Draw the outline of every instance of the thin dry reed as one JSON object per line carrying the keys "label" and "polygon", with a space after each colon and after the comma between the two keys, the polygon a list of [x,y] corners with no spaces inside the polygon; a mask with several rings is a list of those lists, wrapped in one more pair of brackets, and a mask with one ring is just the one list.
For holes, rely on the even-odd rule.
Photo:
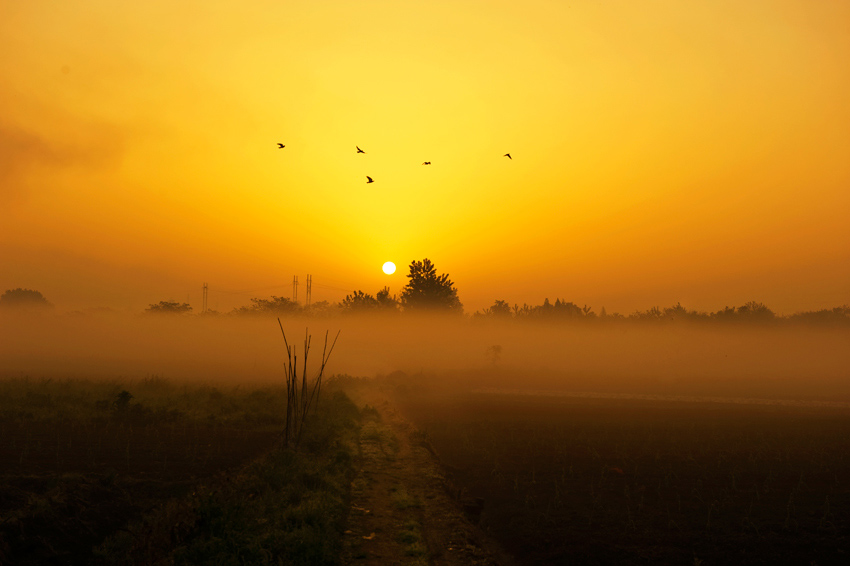
{"label": "thin dry reed", "polygon": [[310,384],[307,379],[307,364],[312,337],[306,329],[303,347],[303,359],[301,364],[300,385],[299,376],[298,357],[294,346],[290,346],[279,318],[278,322],[281,330],[286,348],[287,357],[284,366],[286,378],[287,402],[284,435],[284,447],[296,446],[300,440],[305,421],[310,411],[315,409],[318,405],[323,374],[326,366],[340,333],[339,331],[328,348],[328,332],[326,331],[320,368],[316,377]]}

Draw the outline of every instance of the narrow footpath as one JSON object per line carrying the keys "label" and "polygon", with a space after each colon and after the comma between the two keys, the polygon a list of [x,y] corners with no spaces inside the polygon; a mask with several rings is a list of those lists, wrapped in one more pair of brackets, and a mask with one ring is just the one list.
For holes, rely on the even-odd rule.
{"label": "narrow footpath", "polygon": [[352,484],[352,502],[345,539],[343,564],[368,566],[413,565],[452,566],[468,565],[491,566],[510,566],[513,562],[472,523],[481,512],[485,502],[466,502],[450,496],[446,481],[425,437],[397,412],[389,399],[375,392],[359,402],[361,407],[365,405],[363,426],[359,437],[360,455],[358,473]]}

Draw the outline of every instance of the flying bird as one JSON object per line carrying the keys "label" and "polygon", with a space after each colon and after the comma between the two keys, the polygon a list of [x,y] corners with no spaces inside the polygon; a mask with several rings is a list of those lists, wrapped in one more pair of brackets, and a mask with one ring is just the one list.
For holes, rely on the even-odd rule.
{"label": "flying bird", "polygon": [[503,155],[506,157],[507,157],[512,160],[512,158],[510,154],[511,153],[507,153]]}
{"label": "flying bird", "polygon": [[426,161],[421,164],[423,165],[430,165],[431,163],[430,161]]}
{"label": "flying bird", "polygon": [[283,149],[285,146],[284,144],[280,143],[277,144],[279,149]]}
{"label": "flying bird", "polygon": [[362,149],[358,147],[360,146],[356,146],[357,153],[363,153],[365,154],[366,152],[362,150]]}
{"label": "flying bird", "polygon": [[367,175],[366,177],[367,179],[367,185],[368,183],[372,183],[374,182],[372,178],[371,177]]}

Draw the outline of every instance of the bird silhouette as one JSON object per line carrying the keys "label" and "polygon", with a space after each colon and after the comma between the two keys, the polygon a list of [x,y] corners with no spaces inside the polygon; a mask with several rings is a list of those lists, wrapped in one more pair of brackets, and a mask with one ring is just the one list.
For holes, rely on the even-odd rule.
{"label": "bird silhouette", "polygon": [[358,147],[360,146],[356,146],[357,153],[363,153],[365,154],[366,152],[362,150],[362,149]]}
{"label": "bird silhouette", "polygon": [[510,154],[511,153],[507,153],[503,155],[506,157],[507,157],[512,160],[512,158]]}
{"label": "bird silhouette", "polygon": [[280,143],[277,144],[279,149],[283,149],[285,146],[284,144]]}
{"label": "bird silhouette", "polygon": [[368,183],[372,183],[374,182],[372,178],[371,177],[367,175],[366,177],[367,179],[367,185]]}
{"label": "bird silhouette", "polygon": [[430,161],[426,161],[421,164],[423,165],[430,165],[431,163]]}

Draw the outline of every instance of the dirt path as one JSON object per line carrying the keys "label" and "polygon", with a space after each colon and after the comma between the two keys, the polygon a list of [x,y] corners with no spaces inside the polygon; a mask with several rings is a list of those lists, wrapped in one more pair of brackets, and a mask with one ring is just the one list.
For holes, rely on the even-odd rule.
{"label": "dirt path", "polygon": [[464,501],[449,496],[446,481],[435,458],[423,436],[396,411],[390,400],[376,392],[362,399],[360,404],[369,406],[360,435],[360,453],[359,472],[352,485],[352,504],[345,541],[344,564],[365,565],[419,565],[452,566],[458,565],[509,566],[512,561],[469,520],[482,510],[482,502],[467,502],[464,513]]}

